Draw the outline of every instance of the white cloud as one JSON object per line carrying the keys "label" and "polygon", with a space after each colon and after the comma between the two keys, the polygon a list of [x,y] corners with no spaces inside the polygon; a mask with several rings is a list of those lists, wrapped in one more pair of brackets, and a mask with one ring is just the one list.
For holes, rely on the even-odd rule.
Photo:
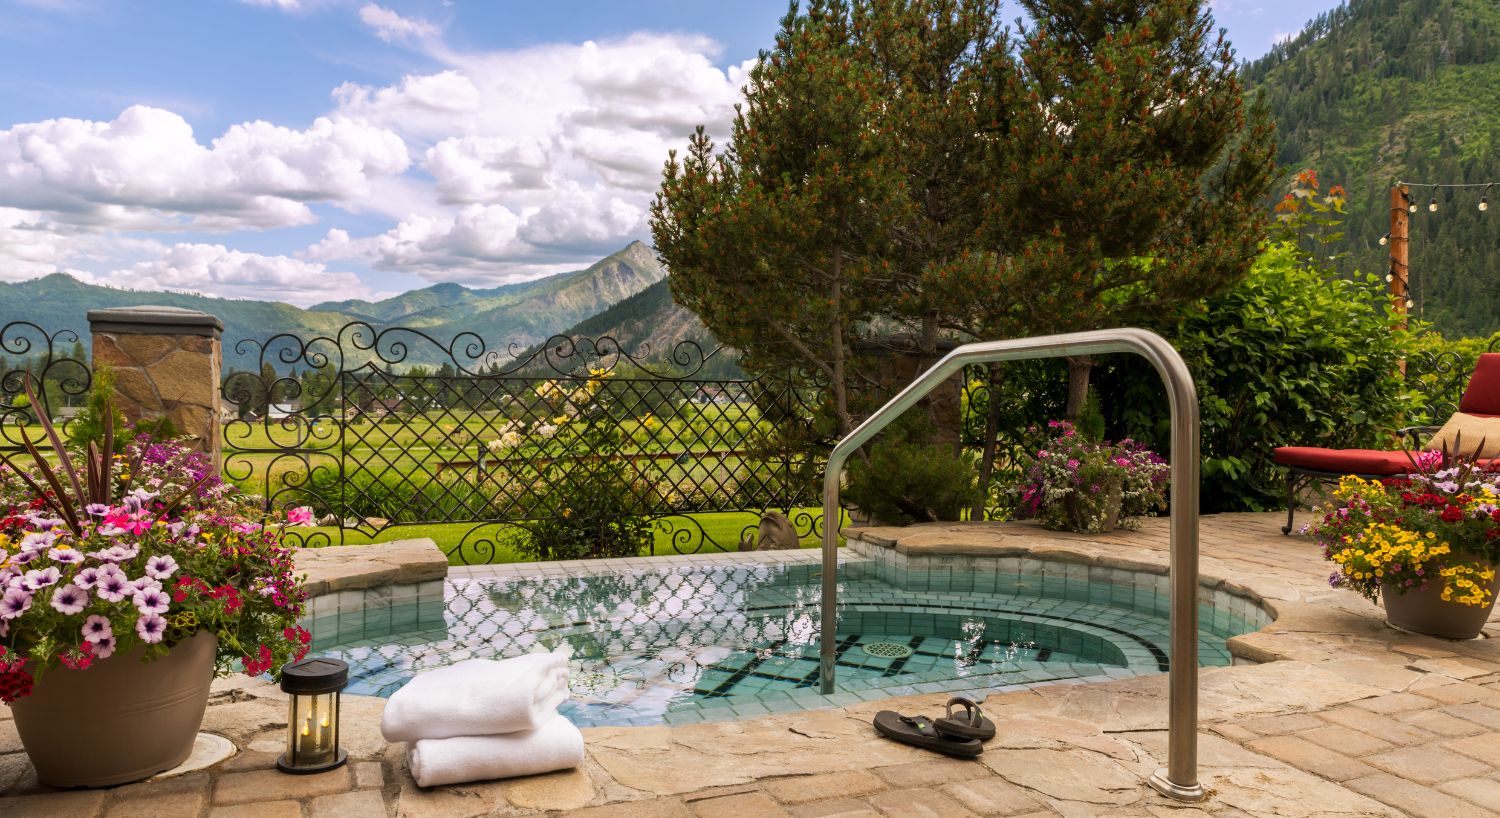
{"label": "white cloud", "polygon": [[77,265],[95,265],[121,259],[144,258],[161,253],[166,246],[153,239],[135,237],[90,228],[58,223],[39,212],[0,207],[0,280],[15,281],[31,279],[61,271],[70,272],[83,279],[88,276],[76,270]]}
{"label": "white cloud", "polygon": [[[331,109],[303,129],[266,121],[240,122],[213,139],[200,138],[183,115],[160,107],[132,105],[111,121],[56,118],[0,129],[0,279],[79,269],[126,286],[158,286],[240,296],[288,297],[302,301],[348,296],[359,281],[322,265],[346,259],[348,268],[415,274],[434,281],[497,282],[577,268],[647,234],[646,215],[669,149],[682,147],[698,123],[723,140],[751,64],[719,68],[714,41],[694,35],[641,33],[614,40],[463,53],[448,48],[437,25],[367,2],[359,19],[384,39],[413,46],[436,66],[380,85],[345,83],[333,89]],[[235,251],[233,233],[316,224],[320,202],[362,217],[358,222],[334,216],[323,239],[295,254],[265,255]],[[325,0],[243,0],[289,12],[307,11]],[[160,241],[175,232],[175,247]]]}
{"label": "white cloud", "polygon": [[306,130],[295,130],[261,121],[236,124],[207,146],[198,142],[188,122],[172,111],[134,105],[109,122],[57,118],[0,130],[0,205],[47,212],[60,220],[123,229],[227,231],[304,224],[315,220],[307,202],[346,202],[368,196],[371,178],[404,172],[411,163],[403,140],[390,130],[343,118],[320,117]]}
{"label": "white cloud", "polygon": [[157,258],[112,272],[109,280],[139,288],[202,292],[225,297],[282,300],[302,306],[332,299],[345,299],[365,294],[367,289],[354,273],[328,271],[323,264],[282,256],[271,256],[232,250],[217,244],[178,243]]}
{"label": "white cloud", "polygon": [[300,0],[242,0],[240,1],[249,5],[273,8],[284,11],[300,11],[303,7]]}
{"label": "white cloud", "polygon": [[[712,63],[718,47],[705,37],[638,33],[619,40],[459,55],[435,48],[434,55],[448,63],[444,71],[412,76],[380,88],[348,83],[333,91],[339,115],[397,131],[412,145],[428,144],[421,161],[433,180],[437,204],[459,208],[446,214],[427,212],[406,219],[383,235],[348,241],[343,251],[364,253],[376,267],[438,278],[512,276],[568,254],[582,262],[646,234],[645,214],[669,149],[682,146],[693,128],[701,123],[723,137],[751,65],[747,63],[724,70]],[[481,240],[472,233],[479,222],[502,232]]]}
{"label": "white cloud", "polygon": [[373,30],[377,37],[387,42],[432,37],[438,33],[438,27],[425,19],[404,17],[396,12],[373,3],[368,3],[360,8],[359,15],[362,22]]}

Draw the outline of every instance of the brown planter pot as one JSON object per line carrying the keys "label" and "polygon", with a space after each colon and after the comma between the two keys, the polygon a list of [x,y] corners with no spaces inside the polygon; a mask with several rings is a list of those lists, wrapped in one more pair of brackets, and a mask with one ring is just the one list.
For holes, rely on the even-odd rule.
{"label": "brown planter pot", "polygon": [[1491,583],[1491,602],[1485,606],[1472,606],[1441,599],[1443,584],[1440,577],[1432,580],[1421,590],[1409,589],[1402,593],[1387,585],[1382,585],[1381,600],[1386,612],[1387,623],[1399,630],[1450,639],[1465,640],[1477,637],[1488,620],[1495,603],[1496,591],[1500,589],[1500,571]]}
{"label": "brown planter pot", "polygon": [[211,632],[201,631],[156,661],[142,662],[143,649],[99,661],[86,671],[52,668],[37,683],[32,694],[11,704],[19,736],[41,782],[59,788],[110,786],[143,779],[179,765],[189,757],[204,714],[213,677],[217,638]]}

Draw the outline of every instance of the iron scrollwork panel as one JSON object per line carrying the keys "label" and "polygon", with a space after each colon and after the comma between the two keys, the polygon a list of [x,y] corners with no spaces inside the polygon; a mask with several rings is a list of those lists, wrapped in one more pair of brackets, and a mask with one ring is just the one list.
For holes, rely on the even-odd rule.
{"label": "iron scrollwork panel", "polygon": [[288,335],[235,345],[238,355],[253,359],[255,370],[230,372],[222,389],[236,416],[224,428],[226,476],[261,496],[267,513],[306,504],[342,538],[348,529],[372,535],[396,525],[474,523],[456,550],[463,561],[487,561],[528,521],[560,512],[555,485],[607,473],[628,481],[633,513],[658,525],[672,551],[737,548],[725,535],[707,535],[691,514],[779,509],[787,512],[814,502],[818,461],[787,452],[782,435],[790,428],[810,436],[821,397],[818,388],[789,378],[744,377],[720,360],[729,354],[684,340],[658,358],[646,346],[628,353],[615,339],[556,337],[532,348],[510,347],[505,354],[487,350],[479,336],[466,333],[446,344],[415,330],[353,323],[330,335],[304,339]]}

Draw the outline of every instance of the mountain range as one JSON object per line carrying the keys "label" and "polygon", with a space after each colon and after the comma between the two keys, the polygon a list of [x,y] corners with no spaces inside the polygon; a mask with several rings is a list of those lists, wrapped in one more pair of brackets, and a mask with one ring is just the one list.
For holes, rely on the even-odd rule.
{"label": "mountain range", "polygon": [[[1265,57],[1241,67],[1247,84],[1261,94],[1278,126],[1279,161],[1289,172],[1315,168],[1325,189],[1339,183],[1347,190],[1347,215],[1339,236],[1326,247],[1342,272],[1387,273],[1389,248],[1378,241],[1389,230],[1390,188],[1395,181],[1476,185],[1463,188],[1411,187],[1419,209],[1411,215],[1410,278],[1414,312],[1448,336],[1488,335],[1500,329],[1500,183],[1487,191],[1489,210],[1477,208],[1485,183],[1500,182],[1500,4],[1493,0],[1352,0],[1310,22],[1299,35],[1273,48]],[[1438,210],[1427,209],[1435,197]]]}
{"label": "mountain range", "polygon": [[[358,300],[322,303],[304,310],[282,302],[224,299],[182,293],[137,291],[89,285],[62,273],[17,283],[0,283],[0,325],[15,321],[30,321],[52,332],[69,329],[88,341],[86,312],[99,308],[150,305],[181,307],[216,315],[224,321],[225,368],[257,368],[254,345],[239,344],[245,340],[262,342],[283,332],[305,340],[318,336],[333,337],[350,322],[365,322],[378,331],[398,326],[417,330],[445,344],[461,333],[474,333],[492,350],[522,349],[558,333],[578,333],[573,327],[651,289],[651,309],[664,311],[658,320],[641,320],[620,341],[627,347],[697,320],[676,314],[667,289],[667,273],[648,246],[637,241],[581,270],[494,288],[476,289],[449,282],[373,302]],[[412,344],[410,363],[440,363],[425,345]],[[586,326],[603,331],[606,327],[596,322]]]}

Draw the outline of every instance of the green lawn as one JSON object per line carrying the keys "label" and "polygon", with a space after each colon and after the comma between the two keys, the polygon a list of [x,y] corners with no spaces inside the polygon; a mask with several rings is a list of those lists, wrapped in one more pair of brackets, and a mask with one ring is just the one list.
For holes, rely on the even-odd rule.
{"label": "green lawn", "polygon": [[[403,525],[390,528],[373,536],[353,530],[344,532],[344,543],[350,545],[429,537],[443,550],[450,553],[450,562],[455,565],[512,563],[528,561],[511,544],[513,538],[522,535],[510,526],[486,526],[476,531],[473,523]],[[687,515],[703,529],[703,545],[700,552],[709,553],[721,550],[713,545],[714,540],[728,550],[734,550],[743,527],[756,524],[757,515],[749,512],[725,512]],[[672,545],[672,532],[656,530],[655,555],[678,553]],[[310,537],[325,532],[337,545],[339,530],[332,527],[320,527],[302,531]],[[671,522],[692,531],[694,543],[700,542],[697,529],[679,518],[672,518]],[[819,538],[809,535],[802,539],[803,548],[816,548],[822,543]],[[819,509],[798,509],[793,513],[804,511],[816,514]],[[486,543],[479,540],[493,540],[493,547]],[[472,532],[468,543],[462,542]]]}

